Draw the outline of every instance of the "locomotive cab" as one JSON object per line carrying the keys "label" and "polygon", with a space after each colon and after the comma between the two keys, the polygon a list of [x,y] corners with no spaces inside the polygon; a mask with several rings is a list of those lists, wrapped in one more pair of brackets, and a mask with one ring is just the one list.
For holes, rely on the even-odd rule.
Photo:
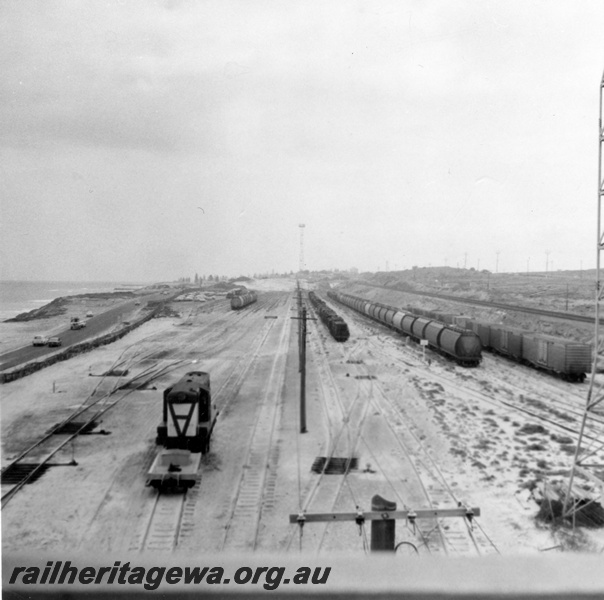
{"label": "locomotive cab", "polygon": [[177,383],[172,387],[165,389],[163,397],[163,414],[162,421],[157,428],[157,434],[156,443],[170,449],[179,449],[205,453],[209,451],[211,431],[213,426],[210,384],[209,374],[201,371],[189,372]]}

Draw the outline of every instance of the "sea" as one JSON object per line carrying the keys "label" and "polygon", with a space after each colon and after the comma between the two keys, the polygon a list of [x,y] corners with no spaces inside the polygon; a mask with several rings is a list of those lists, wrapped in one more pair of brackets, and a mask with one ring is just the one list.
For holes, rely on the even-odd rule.
{"label": "sea", "polygon": [[132,289],[146,284],[127,282],[101,282],[63,281],[0,281],[0,322],[18,315],[18,314],[38,308],[50,302],[55,298],[74,295],[90,293],[112,292],[117,288],[122,289],[132,287]]}

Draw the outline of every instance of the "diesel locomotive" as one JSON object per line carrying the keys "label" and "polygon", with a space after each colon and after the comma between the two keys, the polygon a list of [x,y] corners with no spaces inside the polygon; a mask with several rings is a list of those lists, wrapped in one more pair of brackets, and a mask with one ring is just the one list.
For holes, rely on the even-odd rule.
{"label": "diesel locomotive", "polygon": [[202,454],[209,452],[211,436],[218,414],[212,405],[209,373],[200,371],[188,373],[174,385],[166,389],[163,394],[163,403],[162,420],[157,429],[156,444],[163,447],[156,457],[148,474],[148,485],[158,488],[169,487],[192,487],[196,481]]}

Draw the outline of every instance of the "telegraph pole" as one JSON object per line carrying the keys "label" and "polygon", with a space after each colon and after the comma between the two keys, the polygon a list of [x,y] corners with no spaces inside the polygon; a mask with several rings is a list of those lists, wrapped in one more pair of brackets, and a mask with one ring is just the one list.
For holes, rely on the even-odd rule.
{"label": "telegraph pole", "polygon": [[306,373],[306,321],[307,317],[306,312],[306,308],[302,306],[301,331],[301,340],[300,363],[300,433],[307,433],[306,422],[306,406],[305,395]]}
{"label": "telegraph pole", "polygon": [[316,319],[307,316],[307,311],[302,299],[302,290],[298,281],[298,316],[290,318],[298,320],[299,350],[300,393],[300,433],[307,433],[306,420],[306,400],[305,396],[306,382],[306,349],[307,321]]}

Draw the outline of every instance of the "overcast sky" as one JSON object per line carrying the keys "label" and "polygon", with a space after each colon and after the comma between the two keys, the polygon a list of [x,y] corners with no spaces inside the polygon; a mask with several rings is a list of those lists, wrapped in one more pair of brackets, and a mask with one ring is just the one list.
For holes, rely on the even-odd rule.
{"label": "overcast sky", "polygon": [[604,67],[604,3],[600,1],[323,0],[109,1],[0,0],[0,171],[2,279],[162,280],[198,274],[235,275],[299,269],[300,223],[304,223],[304,257],[307,268],[379,270],[442,265],[486,268],[501,271],[545,270],[548,251],[551,270],[595,267],[599,85]]}

